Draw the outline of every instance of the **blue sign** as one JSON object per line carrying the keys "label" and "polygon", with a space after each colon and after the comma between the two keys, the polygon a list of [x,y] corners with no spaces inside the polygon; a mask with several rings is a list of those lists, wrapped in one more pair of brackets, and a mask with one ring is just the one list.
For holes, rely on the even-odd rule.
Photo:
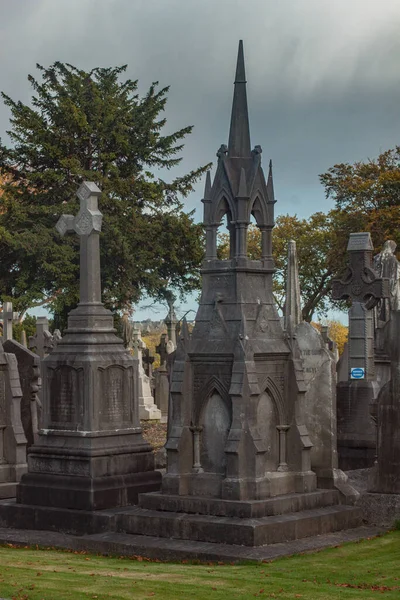
{"label": "blue sign", "polygon": [[352,368],[351,371],[351,379],[364,379],[365,377],[365,369],[363,368],[357,367],[359,368]]}

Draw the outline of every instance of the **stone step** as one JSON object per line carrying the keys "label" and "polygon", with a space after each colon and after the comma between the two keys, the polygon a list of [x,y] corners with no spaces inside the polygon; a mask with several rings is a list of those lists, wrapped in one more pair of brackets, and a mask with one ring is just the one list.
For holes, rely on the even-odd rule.
{"label": "stone step", "polygon": [[128,513],[122,513],[117,516],[117,531],[123,533],[206,542],[258,546],[277,543],[304,538],[357,527],[362,524],[361,512],[357,507],[341,506],[332,506],[275,516],[257,518],[237,518],[200,515],[149,510],[138,507],[132,508]]}
{"label": "stone step", "polygon": [[246,518],[256,518],[280,515],[330,506],[339,504],[341,494],[335,489],[321,489],[313,492],[281,495],[262,500],[238,501],[203,497],[174,495],[155,492],[140,494],[138,503],[140,507],[151,510],[193,514]]}

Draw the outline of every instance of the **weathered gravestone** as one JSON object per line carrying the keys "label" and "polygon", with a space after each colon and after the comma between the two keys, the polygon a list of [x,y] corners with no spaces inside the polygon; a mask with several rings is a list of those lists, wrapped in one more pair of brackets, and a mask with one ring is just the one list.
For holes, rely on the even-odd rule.
{"label": "weathered gravestone", "polygon": [[12,353],[16,357],[22,393],[21,406],[21,419],[27,443],[27,449],[38,440],[38,432],[41,422],[41,413],[42,407],[39,398],[39,392],[41,388],[40,357],[14,340],[8,340],[3,344],[5,352]]}
{"label": "weathered gravestone", "polygon": [[161,336],[159,345],[156,347],[156,351],[160,356],[160,367],[154,372],[155,380],[155,399],[157,406],[161,412],[161,421],[166,422],[168,417],[169,401],[170,394],[169,389],[169,378],[167,366],[168,353],[168,336],[164,332]]}
{"label": "weathered gravestone", "polygon": [[391,375],[390,379],[381,390],[378,399],[377,423],[378,427],[377,462],[373,469],[370,487],[370,491],[391,494],[400,494],[400,310],[391,310],[390,327],[386,331],[387,335],[386,346],[391,362]]}
{"label": "weathered gravestone", "polygon": [[7,339],[12,339],[13,335],[13,321],[18,318],[18,313],[14,312],[11,302],[4,302],[3,305],[2,310],[3,328],[3,332],[2,336],[4,341],[9,340]]}
{"label": "weathered gravestone", "polygon": [[[77,216],[65,215],[58,220],[57,228],[60,233],[75,232],[80,236],[80,303],[69,315],[67,331],[51,354],[42,361],[43,377],[43,422],[38,441],[31,447],[28,459],[28,473],[24,475],[17,489],[17,503],[35,506],[38,515],[50,514],[46,507],[92,510],[126,505],[136,501],[138,492],[159,487],[160,474],[154,471],[154,459],[150,446],[143,439],[138,416],[138,362],[125,350],[122,340],[116,337],[112,315],[101,302],[99,233],[101,229],[102,215],[98,209],[98,197],[102,194],[94,183],[86,182],[79,187],[80,210]],[[75,517],[65,510],[60,510],[54,517],[57,522],[56,527],[66,527]],[[92,521],[86,516],[85,525],[90,529]]]}
{"label": "weathered gravestone", "polygon": [[134,329],[133,334],[133,340],[132,344],[134,356],[138,361],[138,386],[139,408],[139,416],[141,420],[160,420],[161,414],[155,403],[151,392],[150,379],[146,374],[143,367],[143,357],[142,355],[143,349],[147,347],[141,337],[141,333],[139,329]]}
{"label": "weathered gravestone", "polygon": [[27,468],[26,461],[26,440],[21,420],[21,409],[20,405],[22,394],[19,377],[16,357],[12,354],[6,353],[0,339],[0,498],[7,498],[14,497],[16,492],[16,485]]}
{"label": "weathered gravestone", "polygon": [[400,342],[400,311],[391,309],[390,327],[385,328],[386,338],[385,346],[391,362],[391,378],[380,391],[378,398],[376,416],[378,428],[377,457],[375,464],[370,470],[367,488],[367,492],[362,494],[359,504],[365,521],[376,525],[393,527],[394,522],[400,518]]}
{"label": "weathered gravestone", "polygon": [[35,351],[38,356],[43,359],[51,352],[54,347],[53,336],[49,330],[49,325],[47,317],[38,317],[36,321],[36,332],[34,335],[29,337],[28,345],[30,349]]}
{"label": "weathered gravestone", "polygon": [[390,327],[391,312],[400,310],[400,264],[395,256],[396,242],[389,240],[385,242],[381,252],[373,258],[374,269],[380,277],[389,278],[389,296],[381,299],[374,309],[375,358],[375,367],[377,387],[379,391],[389,380],[391,376],[391,362],[388,350],[388,334],[385,329]]}
{"label": "weathered gravestone", "polygon": [[173,350],[175,350],[177,344],[176,339],[176,330],[178,322],[175,312],[173,301],[172,300],[168,302],[169,308],[168,314],[164,321],[164,322],[167,327],[167,331],[168,339],[173,345]]}
{"label": "weathered gravestone", "polygon": [[[218,152],[218,163],[214,181],[207,175],[204,199],[204,221],[206,233],[206,254],[202,269],[202,293],[193,331],[190,336],[185,320],[182,325],[171,373],[171,409],[168,417],[167,470],[163,478],[161,494],[145,494],[140,497],[140,507],[129,521],[129,533],[248,545],[258,545],[296,538],[359,524],[359,511],[353,507],[339,506],[338,490],[316,490],[317,478],[311,467],[312,445],[306,425],[304,374],[290,347],[273,299],[272,278],[275,269],[272,254],[272,238],[274,197],[271,166],[267,182],[261,166],[261,147],[251,149],[247,105],[243,47],[240,41],[228,147],[223,144]],[[261,231],[262,255],[259,261],[247,257],[247,232],[253,214]],[[226,214],[230,236],[230,259],[217,260],[217,230]]]}
{"label": "weathered gravestone", "polygon": [[352,233],[347,248],[349,255],[349,265],[342,279],[334,281],[332,296],[336,299],[351,299],[352,305],[349,311],[349,331],[348,346],[347,381],[339,381],[337,388],[337,415],[339,467],[345,470],[369,467],[374,463],[376,450],[376,429],[370,414],[370,405],[377,393],[374,357],[374,327],[372,310],[379,300],[388,296],[389,292],[387,279],[378,277],[372,266],[373,245],[369,233]]}
{"label": "weathered gravestone", "polygon": [[357,496],[347,483],[347,476],[338,468],[336,418],[336,361],[334,355],[327,347],[327,343],[321,333],[309,323],[302,320],[300,300],[300,287],[296,246],[296,242],[291,240],[288,245],[288,257],[285,310],[285,327],[291,337],[292,350],[295,354],[298,349],[301,359],[306,391],[304,398],[305,416],[305,421],[313,446],[311,450],[311,466],[318,478],[318,488],[337,487],[349,498]]}
{"label": "weathered gravestone", "polygon": [[27,348],[27,339],[26,332],[27,331],[23,330],[21,332],[21,337],[20,341],[21,345]]}

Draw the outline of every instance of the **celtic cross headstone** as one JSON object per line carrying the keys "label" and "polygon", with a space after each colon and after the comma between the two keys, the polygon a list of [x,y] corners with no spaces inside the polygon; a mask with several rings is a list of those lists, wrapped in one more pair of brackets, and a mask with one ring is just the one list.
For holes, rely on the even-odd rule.
{"label": "celtic cross headstone", "polygon": [[349,265],[342,279],[334,281],[332,296],[336,299],[350,299],[352,303],[349,313],[349,325],[347,381],[340,381],[337,386],[337,431],[339,462],[339,467],[345,470],[370,467],[375,460],[376,444],[376,429],[370,414],[370,406],[377,394],[374,360],[374,336],[373,309],[380,299],[388,296],[388,279],[379,277],[373,269],[372,264],[373,246],[369,232],[351,233],[348,245]]}
{"label": "celtic cross headstone", "polygon": [[365,379],[370,380],[374,379],[374,334],[372,309],[377,305],[380,299],[388,297],[389,293],[389,280],[378,276],[372,265],[373,246],[370,234],[366,232],[350,234],[347,250],[349,255],[349,264],[347,270],[342,279],[333,281],[332,298],[337,299],[351,299],[352,303],[349,313],[349,363],[348,368],[349,378],[353,369],[358,368],[363,370]]}

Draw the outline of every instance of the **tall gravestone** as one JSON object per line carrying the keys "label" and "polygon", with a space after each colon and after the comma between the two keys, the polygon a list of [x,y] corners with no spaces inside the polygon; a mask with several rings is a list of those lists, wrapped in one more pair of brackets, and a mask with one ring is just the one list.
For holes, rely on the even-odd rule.
{"label": "tall gravestone", "polygon": [[[154,471],[154,458],[149,444],[143,440],[138,413],[138,363],[124,347],[122,340],[115,335],[112,313],[101,304],[100,263],[99,241],[102,217],[98,207],[98,199],[101,193],[95,183],[83,182],[78,191],[80,209],[77,216],[63,215],[56,225],[60,235],[74,231],[80,238],[80,301],[77,308],[71,311],[68,318],[68,328],[52,353],[43,360],[43,422],[38,441],[31,447],[28,459],[28,473],[24,475],[17,490],[17,502],[42,507],[92,510],[122,506],[135,502],[139,491],[159,488],[160,474]],[[64,517],[60,510],[60,524]]]}
{"label": "tall gravestone", "polygon": [[12,303],[7,301],[3,303],[2,311],[3,327],[3,341],[10,339],[12,339],[13,335],[13,321],[18,318],[18,313],[14,312],[13,309]]}
{"label": "tall gravestone", "polygon": [[166,333],[161,335],[159,346],[156,347],[156,351],[160,357],[160,366],[155,372],[155,399],[157,406],[161,412],[161,421],[166,422],[168,417],[169,401],[170,394],[169,387],[169,379],[167,366],[168,350],[167,346],[168,344],[168,337]]}
{"label": "tall gravestone", "polygon": [[146,346],[141,337],[141,333],[139,329],[134,329],[132,346],[133,346],[134,357],[138,360],[138,386],[139,408],[139,416],[141,420],[160,420],[161,416],[161,412],[155,403],[151,391],[150,379],[146,374],[143,367],[143,360],[142,352]]}
{"label": "tall gravestone", "polygon": [[34,335],[29,337],[29,343],[28,341],[29,348],[33,350],[38,354],[41,359],[44,359],[52,350],[54,346],[53,336],[49,330],[49,325],[47,317],[38,317],[36,321],[36,331]]}
{"label": "tall gravestone", "polygon": [[38,441],[38,433],[41,423],[41,418],[42,406],[39,397],[41,385],[40,357],[14,340],[7,340],[3,345],[6,352],[11,353],[16,357],[22,393],[21,406],[21,418],[23,427],[27,442],[27,449],[35,442]]}
{"label": "tall gravestone", "polygon": [[173,345],[175,351],[177,343],[176,336],[176,330],[178,322],[175,312],[174,304],[172,300],[168,302],[169,310],[167,316],[164,321],[167,327],[167,331],[168,339]]}
{"label": "tall gravestone", "polygon": [[[387,349],[391,363],[391,375],[390,379],[381,390],[378,398],[377,421],[378,429],[377,462],[373,470],[369,491],[388,494],[400,494],[400,310],[391,310],[391,327],[386,330],[387,336]],[[400,515],[400,500],[398,500],[399,510]]]}
{"label": "tall gravestone", "polygon": [[339,467],[345,470],[370,467],[374,464],[376,449],[376,429],[370,414],[370,405],[377,394],[374,354],[374,336],[373,309],[382,298],[386,298],[389,292],[387,279],[378,277],[372,266],[372,256],[373,248],[370,233],[351,233],[347,249],[349,256],[349,265],[342,279],[333,281],[333,299],[350,299],[352,303],[349,313],[349,331],[348,346],[347,381],[339,381],[337,388],[337,414]]}
{"label": "tall gravestone", "polygon": [[6,353],[0,339],[0,498],[9,498],[15,496],[16,486],[21,477],[26,470],[26,440],[21,420],[21,409],[20,405],[22,396],[16,358],[13,354]]}
{"label": "tall gravestone", "polygon": [[381,252],[373,258],[374,269],[380,277],[389,278],[389,294],[387,298],[382,298],[374,309],[375,360],[376,382],[379,390],[390,380],[391,374],[391,362],[388,350],[389,344],[387,343],[388,335],[386,329],[391,327],[390,323],[392,311],[400,310],[400,264],[395,255],[396,243],[391,240],[387,240],[384,245]]}

